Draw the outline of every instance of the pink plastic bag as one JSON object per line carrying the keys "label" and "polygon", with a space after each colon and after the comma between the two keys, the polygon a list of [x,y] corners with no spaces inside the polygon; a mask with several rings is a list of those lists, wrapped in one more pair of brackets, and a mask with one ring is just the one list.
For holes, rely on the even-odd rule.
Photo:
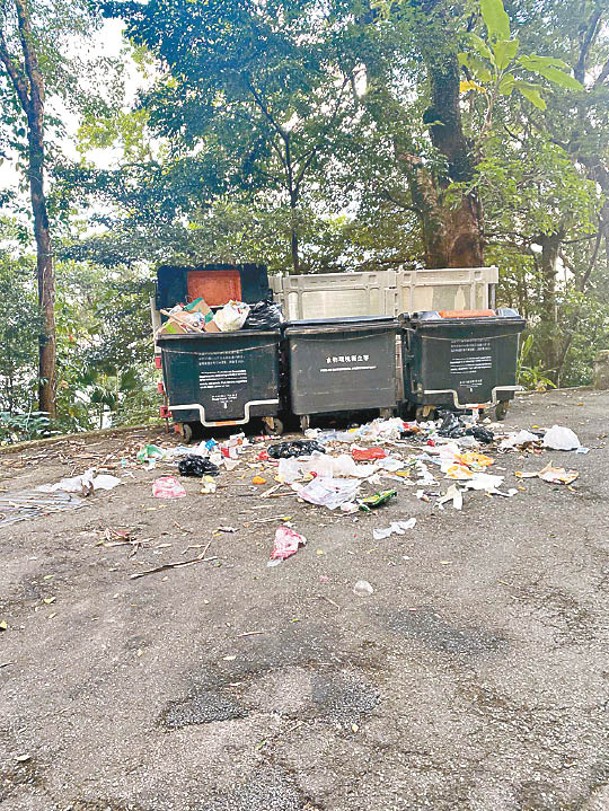
{"label": "pink plastic bag", "polygon": [[275,565],[293,555],[298,551],[299,547],[307,545],[307,539],[290,528],[285,526],[280,526],[276,531],[273,548],[269,565]]}
{"label": "pink plastic bag", "polygon": [[154,497],[164,499],[181,498],[186,496],[186,490],[174,476],[162,476],[154,481],[152,487],[152,492]]}

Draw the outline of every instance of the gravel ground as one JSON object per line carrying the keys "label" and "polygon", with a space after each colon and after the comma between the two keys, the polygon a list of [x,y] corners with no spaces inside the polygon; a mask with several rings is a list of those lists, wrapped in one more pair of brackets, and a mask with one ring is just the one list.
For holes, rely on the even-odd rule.
{"label": "gravel ground", "polygon": [[[186,480],[187,498],[163,503],[152,498],[150,483],[160,472],[120,466],[146,439],[176,440],[143,432],[71,439],[0,456],[0,495],[16,494],[98,463],[126,475],[125,486],[92,495],[81,508],[0,527],[0,618],[9,627],[0,633],[0,810],[7,811],[415,811],[604,811],[609,808],[609,667],[607,660],[609,589],[609,469],[607,447],[609,393],[576,390],[520,398],[506,423],[519,429],[563,423],[577,431],[590,454],[505,455],[494,464],[520,492],[512,499],[467,493],[462,513],[417,501],[412,487],[401,486],[398,500],[359,520],[300,503],[291,495],[262,500],[247,468],[221,474],[217,495],[200,496],[198,482]],[[288,514],[310,544],[281,566],[266,568],[276,523],[258,521]],[[550,461],[581,471],[571,488],[513,478],[514,470],[536,471]],[[199,554],[210,540],[209,561],[132,580],[130,574]],[[416,530],[376,542],[371,530],[413,516],[417,518]],[[107,529],[129,529],[142,546],[103,545]],[[352,585],[363,578],[375,587],[370,597],[354,596]],[[235,534],[214,531],[225,524],[238,528]]]}

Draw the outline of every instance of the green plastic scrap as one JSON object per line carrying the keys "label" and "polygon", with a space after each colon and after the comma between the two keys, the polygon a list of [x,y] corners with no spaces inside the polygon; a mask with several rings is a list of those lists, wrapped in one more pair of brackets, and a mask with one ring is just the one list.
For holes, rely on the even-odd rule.
{"label": "green plastic scrap", "polygon": [[145,463],[152,460],[162,459],[164,457],[165,453],[162,448],[152,444],[148,444],[137,453],[137,461],[141,463]]}
{"label": "green plastic scrap", "polygon": [[397,496],[397,490],[384,490],[362,499],[358,500],[359,509],[365,512],[369,512],[388,502],[388,501]]}

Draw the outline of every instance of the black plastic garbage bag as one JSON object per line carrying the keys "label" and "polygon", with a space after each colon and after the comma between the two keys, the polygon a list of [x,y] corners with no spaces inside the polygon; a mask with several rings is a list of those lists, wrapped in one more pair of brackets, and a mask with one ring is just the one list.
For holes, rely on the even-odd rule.
{"label": "black plastic garbage bag", "polygon": [[283,317],[281,309],[276,303],[267,300],[258,302],[250,306],[250,311],[243,328],[246,329],[275,329],[279,327],[283,321]]}
{"label": "black plastic garbage bag", "polygon": [[197,455],[187,455],[180,460],[178,467],[180,475],[185,476],[201,478],[206,475],[218,476],[221,470],[207,458]]}
{"label": "black plastic garbage bag", "polygon": [[305,456],[311,455],[315,451],[326,453],[324,446],[315,440],[296,440],[284,442],[269,446],[267,451],[270,458],[276,459]]}

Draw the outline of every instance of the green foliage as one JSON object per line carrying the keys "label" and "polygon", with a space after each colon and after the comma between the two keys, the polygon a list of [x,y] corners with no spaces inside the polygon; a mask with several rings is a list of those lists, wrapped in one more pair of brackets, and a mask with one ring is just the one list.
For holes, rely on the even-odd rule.
{"label": "green foliage", "polygon": [[16,413],[0,411],[0,445],[13,444],[17,442],[31,440],[49,436],[51,432],[50,420],[45,413],[36,411],[25,413]]}
{"label": "green foliage", "polygon": [[39,320],[37,314],[36,296],[33,280],[33,269],[34,263],[31,257],[18,257],[12,251],[5,253],[0,248],[0,299],[3,303],[3,315],[0,321],[0,411],[17,414],[29,411],[33,406],[37,384],[36,368],[38,357],[37,337]]}
{"label": "green foliage", "polygon": [[541,391],[545,391],[549,388],[556,388],[556,384],[548,377],[548,371],[543,370],[541,361],[538,361],[532,365],[531,357],[533,352],[535,341],[535,335],[529,334],[522,343],[518,360],[517,369],[517,377],[518,383],[528,390]]}

